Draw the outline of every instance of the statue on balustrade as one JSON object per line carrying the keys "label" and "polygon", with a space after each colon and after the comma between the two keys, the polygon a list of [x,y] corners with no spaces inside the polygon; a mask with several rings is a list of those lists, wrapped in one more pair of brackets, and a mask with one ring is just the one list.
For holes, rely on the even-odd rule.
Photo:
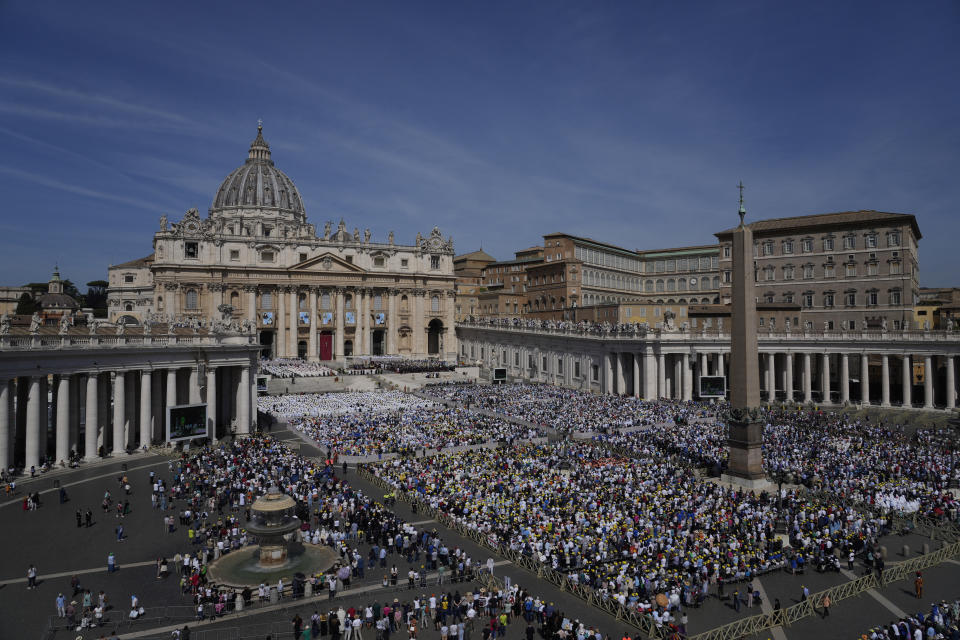
{"label": "statue on balustrade", "polygon": [[42,320],[39,313],[35,311],[32,316],[30,325],[29,330],[30,334],[35,335],[39,333],[39,330],[42,324]]}
{"label": "statue on balustrade", "polygon": [[0,316],[0,335],[8,335],[10,332],[11,324],[11,320],[9,314],[5,313]]}

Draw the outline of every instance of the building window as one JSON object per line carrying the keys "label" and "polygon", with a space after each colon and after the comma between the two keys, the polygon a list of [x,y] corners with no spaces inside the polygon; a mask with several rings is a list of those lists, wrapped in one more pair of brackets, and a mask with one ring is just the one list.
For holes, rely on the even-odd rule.
{"label": "building window", "polygon": [[845,267],[845,271],[846,277],[855,277],[857,274],[856,264],[847,264]]}
{"label": "building window", "polygon": [[867,293],[867,304],[871,306],[876,306],[878,303],[878,292],[874,290]]}
{"label": "building window", "polygon": [[595,364],[591,366],[591,373],[592,381],[595,382],[599,381],[599,366]]}
{"label": "building window", "polygon": [[784,266],[783,269],[783,276],[784,280],[793,280],[795,275],[795,268],[792,266]]}
{"label": "building window", "polygon": [[843,247],[845,250],[856,249],[856,237],[852,235],[848,235],[843,237]]}
{"label": "building window", "polygon": [[434,313],[438,313],[440,310],[440,300],[439,296],[434,295],[431,299],[431,311]]}
{"label": "building window", "polygon": [[723,271],[723,277],[724,283],[731,283],[732,279],[732,272],[728,270]]}
{"label": "building window", "polygon": [[877,236],[874,234],[869,234],[865,236],[865,246],[868,248],[877,248]]}
{"label": "building window", "polygon": [[824,307],[830,308],[834,306],[834,293],[825,293],[824,296]]}
{"label": "building window", "polygon": [[813,300],[814,298],[813,293],[805,293],[803,296],[803,307],[808,308],[813,308]]}
{"label": "building window", "polygon": [[269,310],[273,308],[273,296],[271,292],[266,292],[261,295],[261,304],[263,309]]}
{"label": "building window", "polygon": [[790,304],[794,303],[794,297],[793,293],[785,293],[784,296],[784,302]]}
{"label": "building window", "polygon": [[775,280],[775,271],[774,267],[770,266],[764,269],[764,279],[767,281],[771,281]]}
{"label": "building window", "polygon": [[762,256],[769,256],[773,255],[774,245],[772,241],[767,241],[762,244]]}
{"label": "building window", "polygon": [[271,235],[272,231],[272,227],[266,226],[262,226],[263,232],[263,236],[268,237]]}
{"label": "building window", "polygon": [[125,311],[132,312],[133,310],[133,304],[128,302],[124,305]]}
{"label": "building window", "polygon": [[801,246],[804,253],[809,253],[813,251],[813,239],[807,238],[802,240]]}
{"label": "building window", "polygon": [[303,252],[299,253],[299,262],[303,262],[307,260],[307,253],[301,253]]}
{"label": "building window", "polygon": [[890,275],[898,275],[902,274],[902,263],[899,261],[892,261],[890,264]]}
{"label": "building window", "polygon": [[760,327],[764,327],[765,325],[765,318],[763,317],[759,317],[759,325]]}
{"label": "building window", "polygon": [[381,294],[375,294],[373,297],[373,309],[377,311],[382,310],[383,300]]}
{"label": "building window", "polygon": [[848,330],[852,330],[850,331],[856,330],[856,321],[854,320],[850,320],[846,322]]}
{"label": "building window", "polygon": [[890,305],[897,306],[901,305],[901,290],[894,290],[890,292]]}
{"label": "building window", "polygon": [[379,267],[381,268],[385,266],[385,260],[383,256],[378,256],[374,258],[373,263],[375,267]]}
{"label": "building window", "polygon": [[868,275],[873,276],[878,275],[878,267],[877,263],[869,263],[867,266],[867,271]]}
{"label": "building window", "polygon": [[261,261],[263,262],[270,263],[274,262],[274,251],[262,251],[261,254]]}
{"label": "building window", "polygon": [[899,247],[901,243],[901,238],[899,232],[894,231],[889,233],[887,242],[889,247]]}
{"label": "building window", "polygon": [[185,258],[192,259],[198,259],[198,242],[186,242],[184,245],[184,252]]}
{"label": "building window", "polygon": [[804,265],[803,270],[803,275],[804,279],[812,279],[814,276],[814,269],[813,265]]}
{"label": "building window", "polygon": [[769,293],[765,295],[765,303],[772,304],[774,303],[774,294],[770,293]]}
{"label": "building window", "polygon": [[430,267],[432,270],[436,270],[440,268],[440,256],[436,255],[430,255]]}
{"label": "building window", "polygon": [[185,308],[189,310],[195,310],[199,308],[199,299],[198,292],[194,289],[187,289],[185,296]]}
{"label": "building window", "polygon": [[354,258],[354,256],[352,255],[349,255],[345,256],[345,261],[349,264],[353,264]]}
{"label": "building window", "polygon": [[845,293],[845,305],[849,307],[856,306],[856,293],[852,292]]}
{"label": "building window", "polygon": [[348,294],[347,293],[344,297],[344,303],[345,309],[352,309],[353,307],[352,303],[353,299],[352,295]]}
{"label": "building window", "polygon": [[794,251],[794,244],[792,240],[788,240],[783,242],[783,254],[792,254]]}
{"label": "building window", "polygon": [[409,260],[405,258],[401,259],[401,267],[402,269],[406,269],[408,268]]}
{"label": "building window", "polygon": [[230,250],[229,255],[231,261],[239,261],[240,255],[240,254],[239,250]]}
{"label": "building window", "polygon": [[331,295],[327,292],[322,293],[320,298],[321,304],[322,309],[331,309]]}
{"label": "building window", "polygon": [[824,278],[831,278],[835,277],[835,266],[832,264],[828,264],[824,266]]}
{"label": "building window", "polygon": [[723,257],[726,258],[730,258],[731,256],[731,249],[730,245],[724,245],[723,250]]}
{"label": "building window", "polygon": [[657,280],[656,283],[656,291],[659,292],[664,292],[665,290],[665,284],[663,280]]}

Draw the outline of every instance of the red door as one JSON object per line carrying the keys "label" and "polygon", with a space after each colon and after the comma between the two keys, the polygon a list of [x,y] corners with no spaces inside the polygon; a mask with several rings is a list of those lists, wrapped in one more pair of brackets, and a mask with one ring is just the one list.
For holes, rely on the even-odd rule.
{"label": "red door", "polygon": [[333,351],[332,334],[328,333],[323,333],[320,335],[319,352],[320,361],[328,361],[333,359]]}

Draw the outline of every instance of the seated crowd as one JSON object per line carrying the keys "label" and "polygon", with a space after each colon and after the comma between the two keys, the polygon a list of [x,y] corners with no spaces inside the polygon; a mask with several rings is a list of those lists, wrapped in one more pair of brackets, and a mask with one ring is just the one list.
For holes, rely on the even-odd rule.
{"label": "seated crowd", "polygon": [[259,364],[260,372],[279,378],[314,377],[323,377],[335,375],[335,370],[316,362],[309,362],[297,359],[278,359],[270,360],[262,359]]}
{"label": "seated crowd", "polygon": [[398,391],[372,391],[370,392],[347,392],[285,395],[281,396],[259,396],[258,401],[259,410],[281,418],[298,418],[304,416],[328,416],[352,413],[379,413],[418,409],[440,406],[439,403]]}
{"label": "seated crowd", "polygon": [[945,601],[931,603],[929,612],[925,614],[921,612],[873,628],[859,636],[859,640],[912,640],[917,637],[926,640],[960,640],[960,597],[949,604]]}

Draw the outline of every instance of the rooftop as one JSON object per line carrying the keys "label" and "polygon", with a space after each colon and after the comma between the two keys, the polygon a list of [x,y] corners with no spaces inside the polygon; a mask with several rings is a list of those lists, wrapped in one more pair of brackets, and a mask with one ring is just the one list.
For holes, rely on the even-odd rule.
{"label": "rooftop", "polygon": [[[860,225],[873,222],[879,224],[902,223],[909,223],[912,227],[914,235],[918,240],[922,237],[915,216],[910,214],[883,212],[872,210],[839,212],[769,219],[752,222],[747,225],[754,233],[795,230],[799,231],[824,226],[834,225],[838,226],[855,225]],[[731,235],[736,228],[734,227],[714,234],[718,237]]]}

